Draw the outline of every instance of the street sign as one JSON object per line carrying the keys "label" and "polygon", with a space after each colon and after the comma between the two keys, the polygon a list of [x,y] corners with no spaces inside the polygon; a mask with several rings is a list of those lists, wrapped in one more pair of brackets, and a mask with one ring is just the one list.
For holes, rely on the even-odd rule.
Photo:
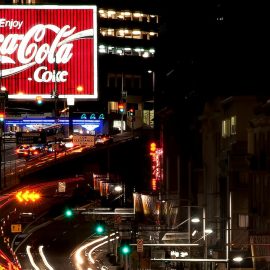
{"label": "street sign", "polygon": [[11,232],[14,233],[18,233],[22,232],[22,228],[21,224],[12,224],[11,227]]}
{"label": "street sign", "polygon": [[137,239],[137,252],[140,252],[138,253],[143,252],[143,239]]}
{"label": "street sign", "polygon": [[64,182],[58,182],[58,192],[65,192],[66,190],[66,183]]}
{"label": "street sign", "polygon": [[95,145],[95,136],[93,135],[77,135],[77,134],[73,136],[73,141],[74,145],[86,146],[91,147]]}
{"label": "street sign", "polygon": [[10,241],[9,237],[4,237],[4,243],[9,243]]}

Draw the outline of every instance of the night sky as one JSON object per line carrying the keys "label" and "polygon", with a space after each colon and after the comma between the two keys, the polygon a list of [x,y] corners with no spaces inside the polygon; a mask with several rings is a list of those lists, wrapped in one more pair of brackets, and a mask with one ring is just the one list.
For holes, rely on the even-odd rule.
{"label": "night sky", "polygon": [[262,1],[211,1],[176,1],[168,0],[166,7],[162,8],[162,18],[160,50],[160,73],[163,78],[162,91],[173,94],[179,93],[183,96],[198,96],[227,94],[231,95],[268,94],[269,88],[269,27],[267,27],[267,10]]}

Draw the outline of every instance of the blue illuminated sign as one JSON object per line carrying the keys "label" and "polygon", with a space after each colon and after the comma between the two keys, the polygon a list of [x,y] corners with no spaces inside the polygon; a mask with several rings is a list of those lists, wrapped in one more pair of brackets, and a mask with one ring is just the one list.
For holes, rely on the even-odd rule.
{"label": "blue illuminated sign", "polygon": [[105,118],[104,114],[102,113],[81,113],[79,117],[77,116],[78,114],[76,116],[76,112],[75,114],[74,112],[75,118],[78,118],[82,120],[90,119],[91,120],[96,120],[96,119],[100,120],[104,120]]}

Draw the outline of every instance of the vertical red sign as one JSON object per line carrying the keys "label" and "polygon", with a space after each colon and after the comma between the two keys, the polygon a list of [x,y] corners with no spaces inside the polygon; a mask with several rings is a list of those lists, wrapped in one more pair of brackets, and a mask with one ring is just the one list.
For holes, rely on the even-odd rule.
{"label": "vertical red sign", "polygon": [[96,6],[26,6],[4,5],[0,7],[0,82],[7,90],[9,94],[9,98],[16,99],[35,99],[37,95],[46,98],[50,98],[56,89],[60,98],[72,97],[82,99],[97,99],[97,43]]}

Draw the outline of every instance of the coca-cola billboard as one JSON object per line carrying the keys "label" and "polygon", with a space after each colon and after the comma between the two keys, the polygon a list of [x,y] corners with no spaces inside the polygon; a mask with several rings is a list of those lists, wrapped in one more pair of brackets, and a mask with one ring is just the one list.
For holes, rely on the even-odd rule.
{"label": "coca-cola billboard", "polygon": [[50,98],[56,95],[60,98],[65,98],[72,97],[80,99],[97,99],[97,44],[96,21],[96,6],[12,6],[4,5],[0,7],[0,84],[6,88],[9,94],[9,98],[16,99],[34,99],[38,96],[45,98]]}

